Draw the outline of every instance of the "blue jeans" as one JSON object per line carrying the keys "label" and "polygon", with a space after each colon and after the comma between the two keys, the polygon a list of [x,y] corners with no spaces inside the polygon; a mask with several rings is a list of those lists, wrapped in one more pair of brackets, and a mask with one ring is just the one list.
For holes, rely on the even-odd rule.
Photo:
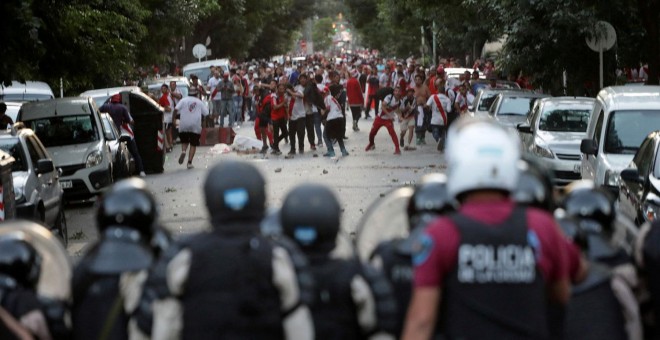
{"label": "blue jeans", "polygon": [[233,109],[234,121],[236,122],[240,122],[242,117],[242,111],[243,97],[241,96],[234,96],[233,98],[233,102],[234,106]]}
{"label": "blue jeans", "polygon": [[224,128],[224,120],[225,116],[229,116],[229,126],[233,126],[234,121],[232,112],[233,110],[233,104],[232,100],[224,100],[224,99],[220,101],[220,126]]}
{"label": "blue jeans", "polygon": [[446,141],[446,132],[447,130],[445,126],[439,125],[431,125],[431,132],[435,141],[439,143],[439,148],[444,150],[444,146]]}
{"label": "blue jeans", "polygon": [[322,126],[321,119],[321,113],[317,111],[313,113],[314,117],[314,128],[316,132],[316,136],[318,136],[318,143],[316,144],[321,144],[322,142],[322,137],[321,124]]}
{"label": "blue jeans", "polygon": [[220,115],[221,111],[221,100],[213,100],[213,110],[212,114],[216,117],[217,117]]}

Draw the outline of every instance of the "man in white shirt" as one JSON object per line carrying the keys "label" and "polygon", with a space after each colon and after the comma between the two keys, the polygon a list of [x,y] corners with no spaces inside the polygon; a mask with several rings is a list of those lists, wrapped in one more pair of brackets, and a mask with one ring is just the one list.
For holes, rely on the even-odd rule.
{"label": "man in white shirt", "polygon": [[[432,95],[427,101],[425,106],[431,108],[432,114],[430,124],[433,137],[438,143],[438,151],[444,151],[444,148],[448,123],[448,114],[451,107],[451,99],[442,93]],[[445,80],[439,79],[436,82],[437,88],[444,88],[445,84]]]}
{"label": "man in white shirt", "polygon": [[[211,98],[213,105],[213,110],[212,115],[214,124],[217,123],[218,118],[220,115],[220,109],[221,105],[220,102],[221,98],[221,94],[219,91]],[[209,80],[207,84],[209,89],[208,93],[212,93],[218,84],[220,80],[220,76],[219,71],[215,70],[212,77]]]}
{"label": "man in white shirt", "polygon": [[381,113],[377,115],[373,123],[369,136],[369,143],[365,149],[365,151],[370,151],[375,149],[374,139],[378,131],[381,127],[386,127],[395,147],[394,155],[400,155],[401,153],[398,140],[397,135],[394,129],[393,121],[397,112],[400,112],[401,94],[401,86],[396,86],[393,93],[385,97],[382,103],[381,109]]}
{"label": "man in white shirt", "polygon": [[[298,148],[301,155],[304,151],[304,143],[306,127],[306,111],[303,98],[304,98],[304,85],[299,83],[292,88],[287,88],[286,92],[287,92],[289,103],[289,133],[290,151],[288,155],[289,158],[296,154],[296,135],[298,142]],[[305,76],[303,80],[306,84],[307,79]]]}
{"label": "man in white shirt", "polygon": [[196,89],[191,88],[187,97],[183,98],[175,107],[175,116],[178,112],[180,118],[179,127],[179,136],[182,147],[182,151],[178,161],[181,165],[185,159],[188,146],[190,143],[190,153],[188,158],[187,169],[193,168],[192,162],[196,151],[196,147],[200,145],[200,137],[202,130],[202,116],[208,116],[209,112],[207,106],[198,98]]}
{"label": "man in white shirt", "polygon": [[345,120],[344,122],[341,106],[336,98],[331,95],[329,87],[325,87],[323,91],[324,96],[324,102],[326,109],[322,112],[326,119],[325,130],[323,136],[328,151],[322,156],[327,157],[334,157],[335,153],[333,147],[333,140],[336,140],[344,157],[349,155],[344,144],[343,137],[345,130]]}

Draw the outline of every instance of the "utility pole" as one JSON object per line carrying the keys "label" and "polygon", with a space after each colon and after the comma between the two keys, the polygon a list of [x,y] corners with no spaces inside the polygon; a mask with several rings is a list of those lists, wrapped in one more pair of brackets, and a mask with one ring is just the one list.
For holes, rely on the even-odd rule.
{"label": "utility pole", "polygon": [[432,61],[431,65],[436,65],[437,61],[436,46],[436,34],[437,36],[436,27],[435,19],[432,24],[432,44],[433,62]]}

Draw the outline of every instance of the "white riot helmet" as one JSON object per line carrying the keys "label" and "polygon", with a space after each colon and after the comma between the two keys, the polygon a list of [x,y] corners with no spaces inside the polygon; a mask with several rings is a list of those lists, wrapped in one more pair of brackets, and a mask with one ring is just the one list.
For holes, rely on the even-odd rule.
{"label": "white riot helmet", "polygon": [[448,165],[447,174],[448,178],[447,185],[448,194],[455,200],[460,194],[475,190],[492,189],[510,192],[514,189],[518,181],[519,173],[517,162],[520,158],[520,144],[514,135],[495,123],[487,120],[465,118],[458,121],[450,128],[447,140],[446,157]]}

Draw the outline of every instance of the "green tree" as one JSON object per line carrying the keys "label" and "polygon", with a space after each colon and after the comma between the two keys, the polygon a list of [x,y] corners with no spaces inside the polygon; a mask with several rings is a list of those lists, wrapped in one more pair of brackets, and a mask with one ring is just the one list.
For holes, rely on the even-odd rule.
{"label": "green tree", "polygon": [[332,41],[332,37],[334,34],[333,22],[333,18],[325,17],[326,18],[321,18],[315,21],[312,31],[312,36],[314,43],[314,47],[316,51],[321,51],[329,49],[331,45]]}

